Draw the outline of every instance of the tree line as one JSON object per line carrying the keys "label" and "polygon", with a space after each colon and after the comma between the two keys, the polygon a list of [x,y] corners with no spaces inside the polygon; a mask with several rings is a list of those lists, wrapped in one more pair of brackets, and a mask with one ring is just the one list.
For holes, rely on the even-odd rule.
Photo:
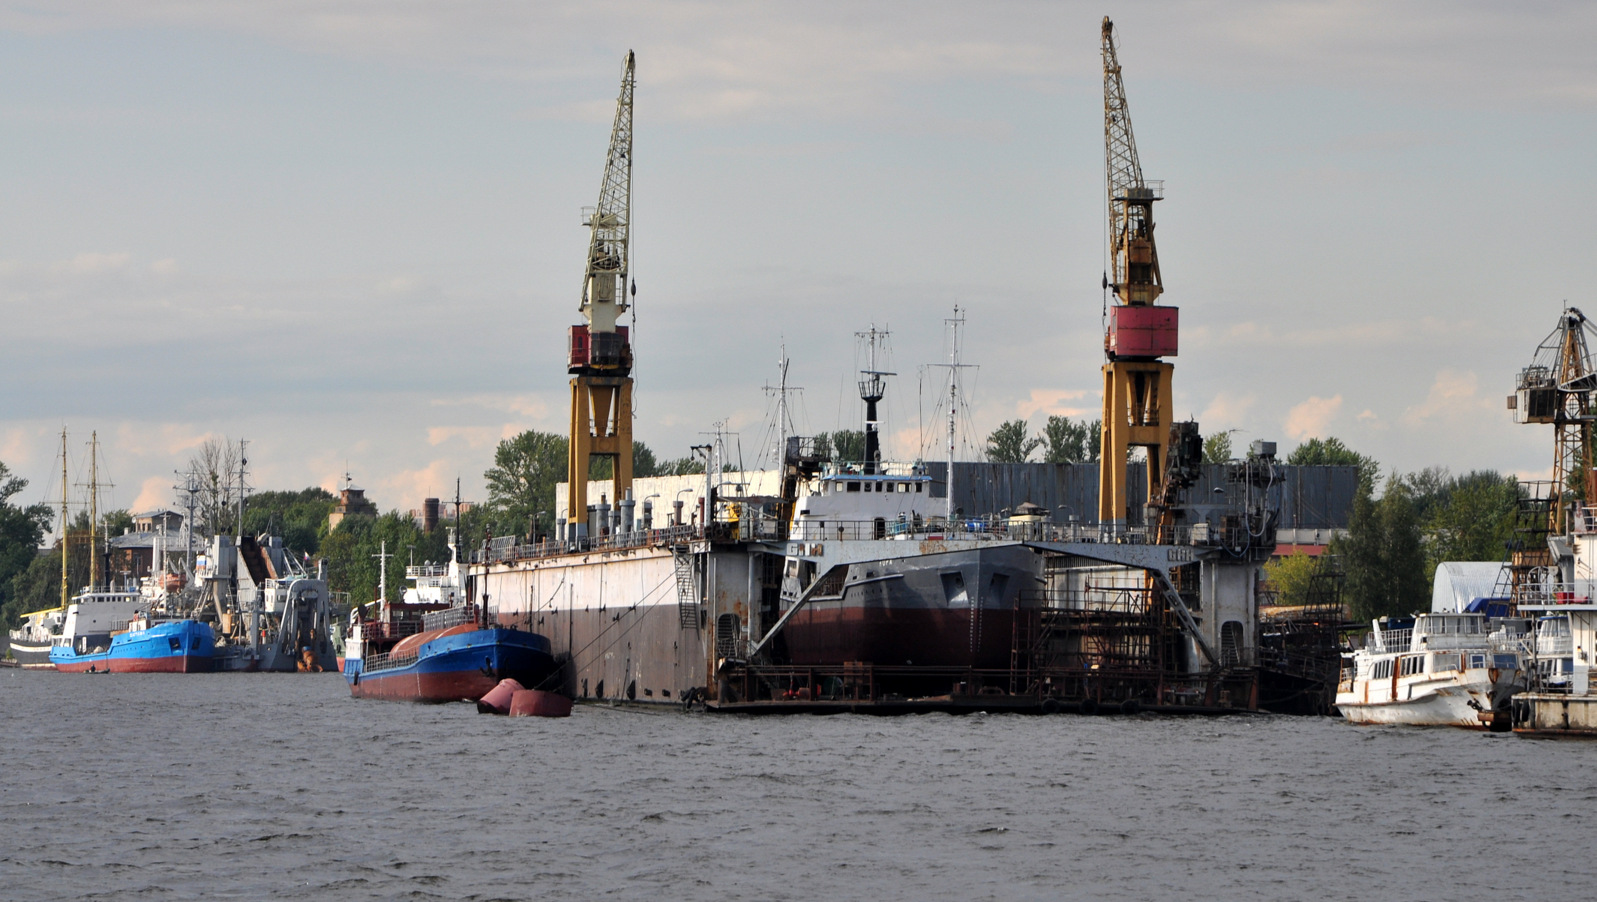
{"label": "tree line", "polygon": [[[1357,618],[1406,613],[1428,607],[1432,572],[1440,561],[1505,559],[1514,542],[1521,490],[1514,478],[1484,469],[1456,476],[1441,468],[1383,475],[1379,464],[1333,437],[1302,442],[1286,459],[1292,465],[1340,464],[1358,467],[1359,479],[1347,534],[1332,541],[1329,551],[1346,583],[1344,597]],[[566,478],[567,437],[530,430],[499,442],[491,467],[484,472],[488,498],[461,511],[458,520],[427,530],[405,511],[344,517],[334,528],[327,524],[338,498],[322,488],[249,494],[244,507],[244,534],[281,536],[287,549],[311,569],[322,563],[333,589],[361,602],[376,598],[384,569],[379,550],[387,548],[386,575],[390,599],[402,592],[406,565],[447,560],[447,526],[457,527],[462,548],[473,551],[494,535],[515,535],[522,541],[547,536],[554,530],[555,486]],[[53,607],[59,599],[62,545],[40,548],[53,514],[44,504],[22,505],[13,500],[28,485],[0,462],[0,616],[13,627],[23,612]],[[988,437],[988,460],[1022,462],[1040,450],[1042,460],[1059,464],[1098,460],[1101,424],[1053,415],[1034,436],[1023,419],[1002,424]],[[237,481],[226,477],[242,453],[228,451],[224,440],[221,448],[197,454],[190,467],[205,493],[197,527],[231,534],[235,525]],[[1267,566],[1284,602],[1302,599],[1320,563],[1290,558]],[[662,461],[642,442],[634,442],[634,474],[638,477],[703,473],[703,462],[689,457]],[[68,571],[74,591],[88,581],[88,516],[80,511],[67,530]],[[816,448],[825,459],[859,461],[864,452],[864,433],[842,430],[816,436]],[[1206,437],[1205,458],[1230,460],[1230,431]],[[126,510],[107,513],[97,533],[116,535],[132,522]],[[611,462],[599,458],[589,472],[592,479],[610,478]]]}

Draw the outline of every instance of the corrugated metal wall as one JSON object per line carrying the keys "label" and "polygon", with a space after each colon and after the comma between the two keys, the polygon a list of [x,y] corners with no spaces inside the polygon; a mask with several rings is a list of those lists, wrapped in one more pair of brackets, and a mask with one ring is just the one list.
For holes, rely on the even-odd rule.
{"label": "corrugated metal wall", "polygon": [[[1050,510],[1058,521],[1074,514],[1086,523],[1097,519],[1098,464],[1092,463],[1075,464],[955,462],[955,506],[967,516],[996,513],[1028,501]],[[1356,466],[1279,466],[1275,469],[1280,480],[1281,528],[1326,529],[1347,527],[1358,482]],[[1205,465],[1191,496],[1195,499],[1211,499],[1214,489],[1236,490],[1225,482],[1224,465]],[[933,480],[932,497],[946,497],[946,462],[926,462],[927,469]],[[1129,481],[1129,496],[1138,498],[1146,496],[1146,470],[1133,467]],[[1140,511],[1132,511],[1133,525],[1138,525]]]}

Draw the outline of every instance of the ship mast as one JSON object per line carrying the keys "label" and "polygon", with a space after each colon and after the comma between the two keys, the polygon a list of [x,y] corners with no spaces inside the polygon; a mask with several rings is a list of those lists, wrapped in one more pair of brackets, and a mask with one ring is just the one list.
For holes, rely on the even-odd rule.
{"label": "ship mast", "polygon": [[99,551],[96,531],[98,482],[97,471],[97,430],[91,433],[91,456],[89,536],[90,554],[89,589],[92,593],[98,588],[98,557]]}
{"label": "ship mast", "polygon": [[767,395],[776,396],[775,429],[777,434],[774,459],[780,467],[785,457],[787,437],[795,431],[793,425],[788,399],[789,393],[803,391],[802,387],[788,385],[787,378],[791,360],[786,356],[785,343],[781,346],[778,364],[779,368],[779,380],[776,386],[766,384],[763,389]]}
{"label": "ship mast", "polygon": [[68,512],[68,450],[66,429],[63,427],[61,456],[62,464],[61,528],[60,540],[62,560],[60,595],[61,608],[65,609],[69,601],[68,540],[69,525]]}
{"label": "ship mast", "polygon": [[882,371],[877,368],[877,350],[879,342],[884,343],[890,333],[886,329],[878,330],[873,325],[868,332],[857,332],[855,336],[867,343],[867,368],[861,371],[861,378],[858,384],[861,399],[866,403],[863,473],[869,475],[878,473],[880,469],[880,452],[877,405],[885,394],[884,376],[897,375],[891,372]]}

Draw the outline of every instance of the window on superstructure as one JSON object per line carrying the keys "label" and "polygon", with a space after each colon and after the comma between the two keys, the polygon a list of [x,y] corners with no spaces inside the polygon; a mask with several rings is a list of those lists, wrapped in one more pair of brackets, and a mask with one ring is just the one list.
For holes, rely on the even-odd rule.
{"label": "window on superstructure", "polygon": [[847,483],[847,492],[860,492],[860,483],[856,481],[851,481]]}

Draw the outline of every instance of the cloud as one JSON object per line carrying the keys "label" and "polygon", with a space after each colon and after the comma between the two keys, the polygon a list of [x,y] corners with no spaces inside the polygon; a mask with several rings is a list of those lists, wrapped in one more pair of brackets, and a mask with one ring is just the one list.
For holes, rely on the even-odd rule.
{"label": "cloud", "polygon": [[131,504],[130,511],[136,513],[171,505],[172,479],[157,476],[144,479],[141,484],[139,492]]}
{"label": "cloud", "polygon": [[1426,398],[1422,403],[1406,408],[1402,416],[1402,422],[1409,426],[1419,426],[1435,420],[1454,420],[1461,417],[1476,418],[1492,406],[1489,400],[1480,396],[1478,392],[1478,378],[1474,372],[1444,369],[1438,372]]}
{"label": "cloud", "polygon": [[1199,416],[1199,422],[1204,425],[1205,431],[1212,434],[1223,429],[1238,428],[1238,424],[1245,422],[1249,411],[1257,404],[1258,397],[1255,393],[1239,394],[1228,391],[1218,392]]}
{"label": "cloud", "polygon": [[1066,405],[1067,401],[1080,400],[1100,393],[1087,390],[1067,390],[1031,389],[1029,397],[1017,403],[1015,410],[1019,416],[1028,420],[1035,414],[1042,413],[1047,415],[1082,416],[1100,411],[1101,405],[1095,403],[1089,406],[1075,405]]}
{"label": "cloud", "polygon": [[404,510],[419,508],[426,497],[441,497],[447,489],[452,494],[458,468],[455,462],[447,459],[435,459],[424,468],[403,470],[378,480],[378,485],[383,491],[382,505],[393,509]]}
{"label": "cloud", "polygon": [[1313,396],[1291,408],[1283,425],[1284,434],[1298,441],[1313,437],[1323,437],[1331,421],[1339,411],[1343,402],[1343,397],[1339,394],[1329,399]]}
{"label": "cloud", "polygon": [[476,449],[495,445],[500,438],[506,437],[505,432],[511,427],[498,427],[484,426],[476,427],[443,426],[439,427],[427,427],[428,445],[437,446],[448,441],[459,439],[469,448]]}

